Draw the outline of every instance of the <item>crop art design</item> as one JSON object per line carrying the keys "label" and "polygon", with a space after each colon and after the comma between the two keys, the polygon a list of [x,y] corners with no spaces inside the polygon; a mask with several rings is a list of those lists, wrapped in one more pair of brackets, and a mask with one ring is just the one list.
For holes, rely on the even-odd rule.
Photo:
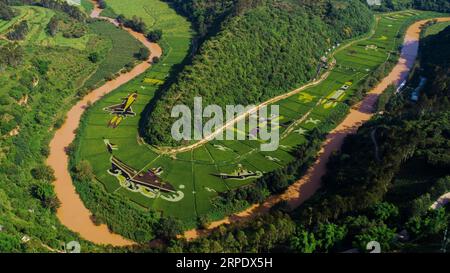
{"label": "crop art design", "polygon": [[146,197],[154,199],[159,198],[171,202],[177,202],[184,198],[184,193],[175,189],[175,187],[168,182],[163,180],[161,176],[164,170],[160,167],[147,169],[137,170],[122,161],[113,154],[113,150],[118,150],[118,146],[112,143],[107,139],[103,139],[109,153],[111,154],[110,158],[111,168],[107,172],[118,179],[120,186],[130,191],[140,193]]}
{"label": "crop art design", "polygon": [[239,164],[237,169],[231,173],[223,173],[213,174],[213,176],[219,177],[225,180],[245,180],[254,178],[258,178],[262,177],[263,173],[261,171],[257,171],[253,172],[246,169],[240,164]]}
{"label": "crop art design", "polygon": [[114,105],[103,108],[103,110],[109,112],[111,115],[115,115],[114,116],[110,121],[109,120],[108,127],[113,128],[117,128],[124,118],[131,116],[136,116],[136,112],[133,112],[132,105],[136,102],[138,95],[137,93],[133,93],[124,98],[122,98],[122,102],[119,104]]}

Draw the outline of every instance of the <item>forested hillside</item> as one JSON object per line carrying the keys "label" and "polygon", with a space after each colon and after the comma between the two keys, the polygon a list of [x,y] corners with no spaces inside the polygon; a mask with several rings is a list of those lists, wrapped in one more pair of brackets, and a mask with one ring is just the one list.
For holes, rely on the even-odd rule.
{"label": "forested hillside", "polygon": [[375,240],[381,244],[381,251],[441,252],[445,247],[445,235],[450,223],[450,205],[430,208],[441,195],[450,192],[450,159],[449,154],[450,110],[449,95],[450,65],[449,60],[441,57],[441,52],[450,52],[450,26],[444,31],[424,39],[422,44],[420,65],[416,70],[409,84],[414,86],[417,77],[427,75],[429,80],[422,93],[418,102],[410,102],[410,89],[405,89],[403,93],[391,97],[384,114],[379,115],[361,127],[357,133],[347,137],[341,151],[333,155],[328,165],[328,171],[323,180],[325,186],[313,198],[295,211],[286,213],[286,208],[282,203],[268,215],[256,219],[247,224],[236,224],[226,227],[220,227],[209,236],[190,243],[174,241],[167,251],[210,252],[299,252],[303,253],[320,252],[341,252],[354,248],[365,253],[367,242]]}
{"label": "forested hillside", "polygon": [[320,58],[330,48],[340,42],[367,32],[373,19],[372,15],[366,6],[357,0],[290,1],[262,1],[254,8],[255,2],[250,6],[234,6],[234,16],[222,26],[222,30],[203,44],[198,55],[194,59],[192,65],[188,66],[177,78],[177,82],[164,91],[161,98],[151,111],[147,121],[143,121],[146,140],[151,144],[176,145],[170,136],[170,128],[173,121],[170,117],[171,108],[178,104],[192,105],[194,96],[202,96],[204,104],[217,104],[223,106],[227,104],[250,104],[257,103],[300,86],[314,77]]}

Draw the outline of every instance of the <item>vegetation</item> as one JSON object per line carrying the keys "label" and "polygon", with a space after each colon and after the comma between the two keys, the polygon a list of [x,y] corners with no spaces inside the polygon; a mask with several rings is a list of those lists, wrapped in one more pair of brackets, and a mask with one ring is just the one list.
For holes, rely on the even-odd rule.
{"label": "vegetation", "polygon": [[16,14],[12,8],[4,3],[5,2],[0,2],[0,19],[3,20],[10,20],[16,16]]}
{"label": "vegetation", "polygon": [[[180,145],[180,142],[175,142],[171,136],[170,131],[173,120],[170,116],[170,109],[175,105],[181,104],[192,107],[194,97],[201,96],[205,105],[216,104],[220,106],[241,104],[246,105],[260,102],[304,84],[315,77],[320,59],[327,51],[338,43],[365,33],[369,30],[373,17],[367,8],[358,1],[326,1],[327,5],[311,3],[307,8],[300,4],[288,2],[282,3],[269,1],[229,20],[219,34],[204,43],[198,55],[194,57],[193,64],[184,70],[177,78],[177,82],[168,88],[150,111],[144,130],[146,142],[156,145]],[[254,59],[263,60],[255,63]]]}
{"label": "vegetation", "polygon": [[149,41],[157,43],[155,42],[157,42],[162,39],[163,31],[160,29],[155,29],[157,30],[153,30],[149,32],[148,32],[147,36],[146,36]]}
{"label": "vegetation", "polygon": [[5,70],[8,66],[12,67],[16,67],[20,64],[22,63],[23,59],[24,51],[23,53],[23,48],[21,47],[17,44],[13,43],[10,43],[0,47],[0,71],[1,71]]}
{"label": "vegetation", "polygon": [[[80,241],[83,251],[107,251],[111,248],[97,246],[85,241],[60,224],[55,215],[59,202],[54,192],[52,183],[54,178],[51,169],[44,164],[49,151],[48,145],[53,133],[53,129],[64,120],[64,114],[77,99],[76,95],[82,85],[96,69],[96,65],[88,59],[94,48],[83,46],[83,42],[93,45],[101,39],[95,33],[87,31],[81,38],[63,37],[62,32],[72,29],[82,29],[89,30],[85,22],[79,21],[60,10],[60,4],[51,9],[35,6],[12,6],[17,15],[9,21],[0,21],[0,34],[5,35],[23,21],[27,21],[29,30],[22,41],[14,43],[3,39],[0,45],[0,197],[0,252],[48,252],[52,249],[61,250],[61,245],[73,240]],[[55,36],[51,36],[48,30],[48,25],[52,18],[58,19],[58,28]],[[81,174],[84,178],[88,172],[83,166]],[[24,236],[29,236],[30,242],[23,241]],[[15,1],[20,4],[24,1]]]}
{"label": "vegetation", "polygon": [[21,21],[19,24],[15,25],[11,31],[7,34],[7,38],[10,40],[23,40],[26,36],[28,32],[28,25],[27,21]]}
{"label": "vegetation", "polygon": [[[436,84],[448,78],[448,72],[430,81],[424,90],[418,103],[410,102],[408,92],[392,96],[388,104],[397,101],[390,112],[376,116],[355,134],[347,137],[341,151],[333,156],[329,163],[323,189],[299,209],[288,214],[280,212],[280,207],[273,210],[271,214],[257,218],[246,224],[235,224],[225,227],[219,227],[210,235],[192,242],[174,241],[164,250],[170,252],[280,252],[297,252],[301,253],[322,252],[340,252],[354,248],[361,252],[365,252],[367,243],[374,240],[381,243],[381,251],[440,252],[445,245],[445,233],[450,223],[450,206],[434,209],[430,208],[435,200],[450,190],[448,150],[448,144],[445,140],[449,127],[449,106],[446,92],[442,92],[447,87]],[[443,32],[425,39],[421,45],[421,66],[425,73],[438,69],[448,69],[449,63],[438,57],[442,51],[435,51],[436,47],[448,51],[450,27]],[[380,151],[381,161],[376,158],[370,135],[374,131]]]}
{"label": "vegetation", "polygon": [[[178,154],[174,157],[161,154],[137,138],[139,119],[135,117],[127,117],[115,130],[106,126],[112,117],[102,109],[118,102],[132,91],[138,93],[138,98],[132,109],[138,116],[144,113],[147,102],[151,100],[150,107],[158,100],[158,93],[171,83],[170,72],[174,64],[181,63],[184,57],[174,48],[164,50],[166,55],[146,73],[111,93],[88,109],[79,129],[71,160],[73,166],[83,160],[89,161],[96,179],[90,183],[76,183],[79,192],[87,206],[101,221],[106,223],[117,232],[136,240],[137,236],[129,228],[151,211],[154,216],[145,220],[151,228],[138,238],[154,238],[159,222],[166,218],[176,218],[182,222],[182,229],[192,228],[222,218],[232,212],[243,209],[253,202],[261,202],[271,194],[280,193],[297,178],[313,159],[321,137],[335,127],[348,112],[349,106],[344,103],[345,99],[352,96],[370,73],[385,62],[390,53],[397,51],[398,45],[396,38],[404,25],[420,17],[433,16],[435,14],[405,12],[405,16],[401,20],[388,20],[389,14],[380,16],[379,22],[374,28],[375,32],[355,39],[343,44],[329,55],[334,57],[340,66],[335,67],[326,80],[317,85],[276,103],[280,108],[281,139],[280,148],[273,152],[263,152],[259,150],[261,143],[253,140],[239,141],[212,141],[194,150]],[[107,172],[111,168],[110,155],[104,145],[104,137],[118,147],[113,152],[115,156],[136,170],[162,169],[161,178],[183,194],[181,200],[168,201],[160,197],[149,197],[120,185],[118,178]],[[225,179],[211,174],[231,173],[239,169],[264,173],[263,177],[243,180]],[[345,95],[330,103],[325,98],[331,97],[348,81],[351,85]],[[173,38],[175,34],[164,31],[163,43]],[[137,213],[129,213],[129,207],[122,204],[128,204],[137,209]],[[377,45],[379,50],[365,50],[370,45]],[[98,199],[102,195],[102,202],[91,202]],[[165,198],[174,195],[162,193]],[[241,134],[248,134],[232,128]],[[111,207],[117,208],[113,214]]]}
{"label": "vegetation", "polygon": [[114,74],[120,71],[123,67],[129,63],[138,61],[141,50],[146,50],[139,42],[126,32],[105,21],[96,21],[88,25],[92,33],[100,33],[101,40],[93,42],[92,46],[95,46],[95,52],[90,56],[90,60],[98,64],[98,68],[94,74],[86,81],[85,86],[86,88],[91,89],[107,80],[112,78]]}
{"label": "vegetation", "polygon": [[[244,3],[244,1],[240,1],[224,0],[220,1],[204,0],[199,1],[189,0],[173,0],[175,1],[170,1],[178,11],[190,19],[193,23],[200,36],[205,36],[211,32],[217,32],[219,27],[226,17],[231,14],[234,9],[237,2]],[[254,3],[261,1],[246,1],[250,4]]]}

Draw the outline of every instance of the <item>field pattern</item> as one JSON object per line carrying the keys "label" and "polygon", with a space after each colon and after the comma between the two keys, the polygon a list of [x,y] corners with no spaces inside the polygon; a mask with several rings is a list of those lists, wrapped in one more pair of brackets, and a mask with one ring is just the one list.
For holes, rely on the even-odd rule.
{"label": "field pattern", "polygon": [[[374,34],[365,39],[356,40],[349,46],[337,51],[335,57],[337,64],[326,80],[315,86],[276,103],[280,108],[280,133],[282,137],[280,148],[273,152],[260,152],[260,141],[223,141],[215,140],[191,151],[170,156],[158,153],[152,148],[143,143],[138,134],[139,117],[149,100],[154,96],[159,84],[158,80],[163,81],[171,66],[182,61],[181,54],[174,46],[163,60],[143,76],[108,95],[89,109],[80,128],[77,160],[86,159],[92,164],[97,178],[108,192],[120,193],[145,208],[153,208],[192,224],[198,216],[209,214],[214,220],[223,217],[222,213],[215,210],[210,201],[219,193],[254,182],[258,175],[278,169],[294,159],[290,152],[296,146],[306,141],[305,135],[314,128],[331,119],[336,111],[346,111],[349,107],[342,102],[350,96],[366,76],[373,72],[377,67],[387,61],[391,52],[396,51],[399,44],[398,35],[410,22],[427,14],[419,11],[406,11],[379,15]],[[109,174],[111,156],[105,145],[105,139],[114,144],[113,155],[142,174],[157,169],[162,170],[159,174],[161,179],[167,181],[183,194],[183,198],[174,202],[165,200],[172,195],[159,192],[152,198],[121,186],[117,178]],[[107,127],[110,116],[101,109],[116,103],[133,92],[139,93],[137,101],[133,106],[133,111],[138,115],[123,120],[119,127],[112,129]],[[158,16],[147,19],[149,25],[159,25],[166,32],[163,26],[171,27],[162,23]],[[143,8],[136,13],[123,7],[122,13],[135,14],[146,19]],[[107,2],[118,12],[120,5],[118,0],[111,0]],[[170,35],[166,35],[167,42],[173,42]],[[250,132],[237,132],[245,135]],[[266,122],[259,126],[268,126]],[[121,4],[128,7],[132,5]]]}

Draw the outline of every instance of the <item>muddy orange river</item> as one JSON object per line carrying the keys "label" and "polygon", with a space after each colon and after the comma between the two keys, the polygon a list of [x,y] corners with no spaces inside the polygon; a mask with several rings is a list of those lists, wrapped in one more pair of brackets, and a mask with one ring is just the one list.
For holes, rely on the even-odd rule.
{"label": "muddy orange river", "polygon": [[[150,62],[146,61],[138,65],[131,71],[111,81],[107,82],[102,86],[87,95],[68,111],[66,120],[61,128],[57,130],[50,144],[50,154],[46,163],[54,169],[56,179],[54,183],[56,194],[62,204],[57,211],[57,216],[61,223],[71,230],[79,234],[82,238],[98,244],[108,244],[116,246],[124,246],[133,244],[133,242],[111,232],[106,225],[95,225],[91,219],[91,213],[84,205],[74,187],[68,168],[68,157],[65,150],[75,138],[75,131],[79,125],[81,117],[85,110],[87,105],[100,99],[106,94],[112,91],[143,73],[150,67]],[[373,90],[369,93],[356,110],[352,110],[343,122],[328,135],[317,160],[302,178],[288,188],[286,192],[280,195],[270,197],[263,205],[255,205],[244,211],[233,215],[222,220],[211,223],[207,230],[192,230],[185,232],[184,236],[188,239],[194,239],[220,225],[236,221],[248,220],[268,211],[270,207],[282,200],[286,200],[292,207],[296,207],[313,195],[320,186],[321,177],[325,172],[326,163],[331,153],[339,149],[345,136],[356,131],[358,127],[372,116],[373,108],[379,94],[385,90],[390,84],[397,84],[406,78],[417,55],[420,27],[425,21],[420,21],[410,26],[405,37],[404,45],[400,60],[391,73]],[[151,52],[150,60],[155,56],[161,56],[162,50],[157,44],[151,43],[141,34],[126,28],[129,33],[144,44]],[[90,17],[99,18],[100,10],[97,6],[92,13]],[[116,25],[118,23],[111,19],[103,18]],[[450,18],[439,18],[440,21],[450,21]]]}

